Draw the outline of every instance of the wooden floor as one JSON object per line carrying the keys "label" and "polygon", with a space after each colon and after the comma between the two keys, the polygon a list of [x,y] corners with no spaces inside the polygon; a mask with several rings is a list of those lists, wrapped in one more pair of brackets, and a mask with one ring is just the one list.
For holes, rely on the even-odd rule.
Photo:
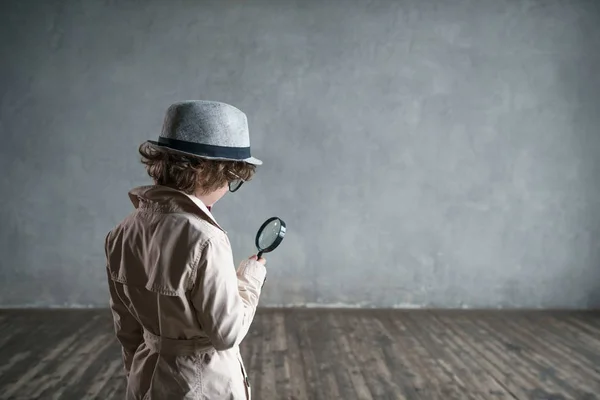
{"label": "wooden floor", "polygon": [[[393,311],[295,310],[261,310],[241,350],[250,373],[254,400],[297,399],[317,400],[344,399],[534,399],[538,400],[579,399],[583,400],[600,399],[600,313],[543,312]],[[106,310],[80,311],[0,311],[0,399],[124,399],[124,383],[119,348],[113,336],[110,315]]]}

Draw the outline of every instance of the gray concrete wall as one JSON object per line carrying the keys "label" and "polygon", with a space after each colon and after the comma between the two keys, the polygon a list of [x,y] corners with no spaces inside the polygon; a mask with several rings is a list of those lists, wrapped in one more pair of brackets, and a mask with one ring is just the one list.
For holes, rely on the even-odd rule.
{"label": "gray concrete wall", "polygon": [[148,181],[136,151],[141,141],[158,136],[166,106],[180,99],[211,99],[233,103],[249,115],[254,154],[266,162],[253,182],[216,205],[215,214],[231,235],[237,261],[252,253],[254,232],[265,218],[279,214],[289,225],[288,237],[271,257],[262,305],[401,307],[600,307],[600,186],[597,175],[600,171],[600,1],[441,1],[276,0],[219,1],[6,1],[0,4],[0,132],[1,204],[0,211],[0,306],[103,306],[107,304],[103,249],[104,234],[131,210],[126,191]]}

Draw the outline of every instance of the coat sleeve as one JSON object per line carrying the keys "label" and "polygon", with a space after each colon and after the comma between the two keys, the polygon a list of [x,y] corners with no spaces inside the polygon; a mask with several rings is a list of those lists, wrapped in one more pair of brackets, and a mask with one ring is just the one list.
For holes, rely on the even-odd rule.
{"label": "coat sleeve", "polygon": [[134,316],[131,314],[119,295],[119,289],[116,285],[121,285],[111,280],[110,275],[108,280],[110,295],[110,306],[113,318],[115,334],[122,348],[122,357],[126,374],[129,377],[133,357],[137,349],[143,340],[143,332],[142,327]]}
{"label": "coat sleeve", "polygon": [[192,291],[192,302],[196,310],[199,323],[206,332],[214,347],[218,350],[225,350],[238,346],[246,335],[254,317],[259,300],[262,285],[266,276],[266,267],[254,260],[249,259],[242,262],[236,272],[229,240],[226,236],[220,235],[207,241],[201,252],[195,285]]}
{"label": "coat sleeve", "polygon": [[107,273],[110,301],[110,307],[113,319],[115,335],[121,345],[122,351],[122,358],[124,363],[124,367],[127,377],[129,375],[134,354],[143,340],[143,329],[136,318],[131,313],[124,302],[121,296],[124,295],[122,285],[112,280],[110,275],[108,237],[108,235],[105,242],[105,249],[107,260]]}

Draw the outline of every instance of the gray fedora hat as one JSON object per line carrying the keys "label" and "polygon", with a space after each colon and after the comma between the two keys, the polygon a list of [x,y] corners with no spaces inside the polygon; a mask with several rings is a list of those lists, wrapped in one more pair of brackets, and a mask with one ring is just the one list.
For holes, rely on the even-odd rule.
{"label": "gray fedora hat", "polygon": [[251,156],[248,124],[246,115],[236,107],[222,102],[199,100],[189,100],[174,103],[167,109],[163,124],[162,131],[157,141],[150,140],[146,142],[158,149],[213,160],[241,161],[255,165],[262,165],[262,161]]}

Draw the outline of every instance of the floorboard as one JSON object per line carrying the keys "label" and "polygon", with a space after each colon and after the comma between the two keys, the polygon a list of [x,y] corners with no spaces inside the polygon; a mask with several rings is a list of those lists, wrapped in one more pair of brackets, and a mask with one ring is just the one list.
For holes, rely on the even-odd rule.
{"label": "floorboard", "polygon": [[[404,400],[600,400],[600,312],[537,311],[329,310],[294,309],[280,310],[260,309],[241,349],[252,384],[253,398],[263,400],[399,399]],[[113,336],[111,316],[107,310],[0,310],[0,400],[17,399],[124,399],[125,384],[119,346]]]}

